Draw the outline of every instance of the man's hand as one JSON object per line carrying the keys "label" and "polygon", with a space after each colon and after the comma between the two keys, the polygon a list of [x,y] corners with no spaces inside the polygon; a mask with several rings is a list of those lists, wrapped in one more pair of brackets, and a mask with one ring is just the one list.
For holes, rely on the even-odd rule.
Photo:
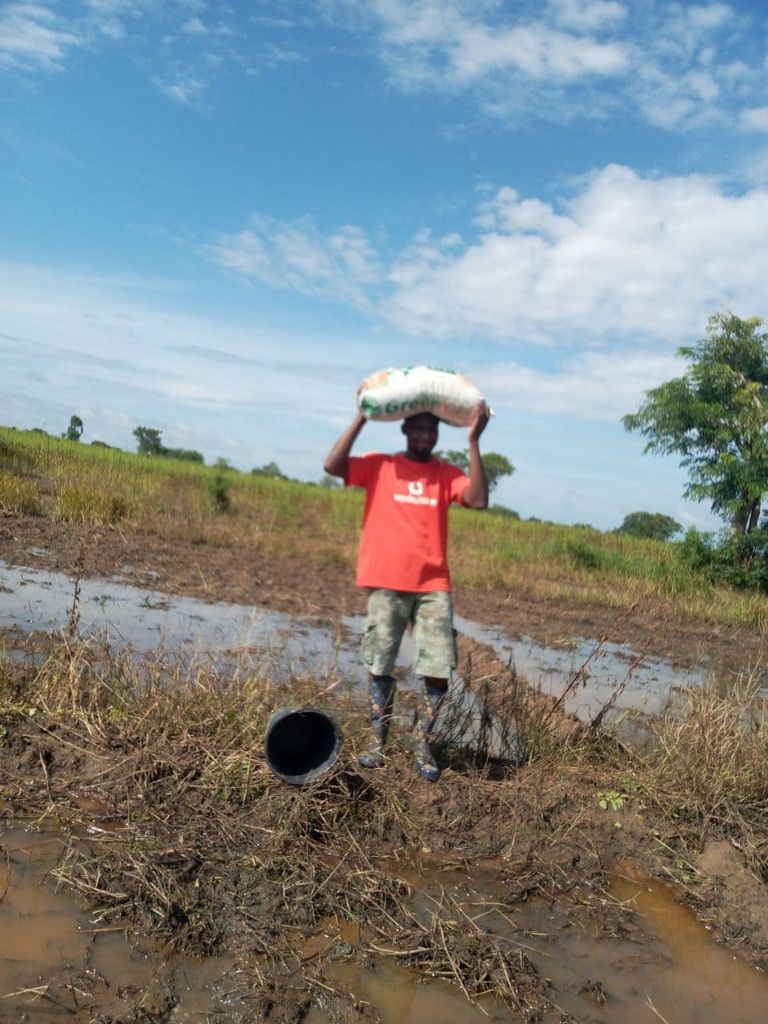
{"label": "man's hand", "polygon": [[476,443],[479,439],[485,428],[490,418],[490,411],[485,401],[481,400],[477,405],[474,411],[474,416],[469,428],[468,439],[470,443]]}
{"label": "man's hand", "polygon": [[473,419],[469,428],[469,483],[462,497],[462,504],[466,507],[478,509],[485,509],[488,504],[488,486],[486,476],[479,449],[479,439],[487,424],[490,417],[490,411],[485,401],[480,401],[475,409]]}
{"label": "man's hand", "polygon": [[351,424],[334,445],[324,463],[325,472],[331,475],[345,478],[348,471],[349,457],[353,444],[366,422],[365,416],[358,410]]}

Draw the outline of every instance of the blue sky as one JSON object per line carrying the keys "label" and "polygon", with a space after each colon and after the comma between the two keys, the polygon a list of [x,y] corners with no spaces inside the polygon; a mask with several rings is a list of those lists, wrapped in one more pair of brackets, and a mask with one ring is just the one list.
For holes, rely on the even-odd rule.
{"label": "blue sky", "polygon": [[[133,449],[136,424],[159,427],[168,446],[194,448],[246,470],[274,459],[291,476],[318,481],[325,452],[353,414],[356,385],[380,367],[424,363],[459,368],[483,390],[496,414],[484,437],[485,449],[504,453],[518,468],[493,497],[527,516],[613,528],[632,510],[659,511],[708,530],[717,524],[706,506],[681,500],[685,477],[674,460],[642,455],[642,438],[624,432],[620,416],[637,408],[645,390],[684,371],[675,349],[704,335],[708,316],[726,308],[743,317],[768,314],[768,6],[763,1],[697,4],[646,0],[553,0],[536,2],[397,0],[14,0],[0,4],[0,422],[61,432],[74,412],[85,421],[85,437]],[[368,425],[357,448],[393,450],[402,438],[394,425]],[[440,447],[463,448],[464,432],[445,426]]]}

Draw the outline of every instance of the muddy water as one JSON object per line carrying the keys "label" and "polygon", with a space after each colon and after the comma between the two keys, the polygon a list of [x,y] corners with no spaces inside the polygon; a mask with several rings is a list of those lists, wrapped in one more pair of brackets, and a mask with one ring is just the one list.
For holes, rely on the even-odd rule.
{"label": "muddy water", "polygon": [[[588,921],[579,928],[565,906],[530,902],[493,915],[504,888],[497,865],[487,864],[471,871],[441,870],[430,862],[410,869],[397,862],[382,862],[381,869],[399,874],[422,893],[437,893],[443,888],[460,898],[469,913],[487,904],[483,923],[521,948],[550,982],[553,1004],[588,1024],[652,1024],[664,1019],[670,1024],[760,1024],[768,1018],[768,979],[726,951],[662,883],[626,874],[614,880],[611,895],[631,914],[637,914],[648,939],[642,943],[592,934]],[[232,990],[233,964],[221,959],[168,961],[131,947],[123,934],[93,924],[65,892],[56,892],[46,875],[56,864],[61,847],[57,837],[16,828],[1,834],[3,861],[0,873],[0,947],[0,1023],[25,1021],[29,1024],[85,1024],[98,1013],[126,1013],[126,1000],[169,1001],[169,1020],[179,1024],[216,1020],[223,1024],[237,1019],[224,994]],[[372,972],[352,966],[342,959],[326,971],[327,984],[375,1005],[384,1024],[477,1024],[482,1020],[502,1023],[513,1019],[509,1010],[490,999],[470,1005],[455,986],[442,982],[421,983],[404,967],[392,960],[380,960]],[[339,943],[348,949],[359,940],[348,927],[332,925],[309,940],[302,954],[310,957]],[[305,1019],[307,1024],[328,1024],[324,1012],[314,1007]],[[542,1024],[555,1024],[560,1015],[553,1013]],[[75,994],[61,984],[61,980],[74,982]]]}
{"label": "muddy water", "polygon": [[181,1024],[204,1021],[215,1000],[216,987],[232,966],[230,961],[215,958],[207,961],[171,960],[142,952],[130,944],[123,933],[94,924],[65,891],[57,891],[48,873],[55,868],[62,846],[58,836],[14,827],[0,832],[0,895],[4,893],[0,906],[0,1023],[55,1024],[65,1021],[86,1024],[97,1009],[126,1012],[132,999],[166,1000],[172,1008],[172,1020]]}
{"label": "muddy water", "polygon": [[[675,901],[671,889],[661,882],[628,873],[614,880],[612,890],[615,897],[640,915],[651,929],[662,937],[669,959],[655,965],[650,978],[645,978],[642,973],[616,990],[618,998],[627,1007],[636,1000],[638,992],[645,993],[661,1016],[672,1024],[760,1024],[768,1019],[768,978],[713,941],[712,935],[696,918],[690,910]],[[619,1018],[631,1024],[635,1019],[622,1007]],[[638,1022],[653,1018],[637,1016]]]}
{"label": "muddy water", "polygon": [[[278,678],[297,672],[336,677],[359,685],[365,674],[359,650],[364,618],[357,616],[343,618],[339,636],[296,618],[261,608],[175,597],[109,580],[81,580],[77,607],[80,633],[101,635],[117,646],[128,645],[139,654],[163,650],[181,653],[185,658],[220,662],[225,652],[258,669],[268,658],[271,673]],[[702,684],[706,669],[683,673],[662,660],[642,657],[632,650],[590,640],[576,640],[569,650],[542,647],[525,638],[511,639],[496,629],[457,617],[457,630],[491,647],[503,662],[512,662],[520,674],[544,691],[558,697],[575,673],[580,673],[579,683],[567,701],[567,710],[589,720],[614,694],[617,713],[628,710],[655,713],[669,700],[676,687]],[[0,560],[0,628],[49,631],[65,627],[75,594],[75,582],[64,574],[9,567]],[[398,663],[407,669],[413,654],[406,637]]]}
{"label": "muddy water", "polygon": [[[525,953],[549,982],[552,1005],[589,1024],[736,1024],[763,1024],[768,1018],[768,978],[719,945],[689,910],[676,902],[669,886],[649,879],[628,874],[613,880],[612,896],[632,916],[637,915],[646,939],[642,942],[594,934],[587,919],[579,926],[565,906],[530,902],[495,914],[492,908],[482,913],[485,925],[506,938]],[[477,1006],[468,1003],[454,986],[444,983],[419,984],[410,972],[396,962],[386,961],[371,972],[342,962],[329,969],[328,981],[377,1007],[385,1024],[477,1024],[481,1021],[507,1022],[514,1018],[509,1010],[492,1000],[481,1000]],[[422,873],[404,872],[400,864],[399,873],[421,891],[437,893],[442,885],[457,894],[467,893],[466,911],[478,913],[478,903],[493,907],[504,889],[494,879],[493,867],[475,872],[470,882],[479,889],[469,898],[466,874],[428,868]],[[312,1010],[305,1024],[327,1024],[327,1017],[319,1010]],[[328,946],[339,939],[339,930],[329,929],[325,936]],[[561,1015],[553,1011],[542,1024],[555,1024]],[[349,943],[355,940],[341,931],[341,937]]]}

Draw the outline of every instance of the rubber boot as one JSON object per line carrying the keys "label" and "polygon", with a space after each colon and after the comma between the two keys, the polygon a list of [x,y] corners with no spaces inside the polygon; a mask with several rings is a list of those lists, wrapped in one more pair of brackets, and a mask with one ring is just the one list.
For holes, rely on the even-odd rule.
{"label": "rubber boot", "polygon": [[390,676],[377,676],[371,675],[369,683],[371,710],[371,741],[366,751],[359,756],[358,760],[360,765],[366,768],[382,767],[385,757],[383,749],[387,739],[393,706],[395,690],[395,679]]}
{"label": "rubber boot", "polygon": [[447,699],[448,691],[447,681],[443,681],[439,684],[424,679],[423,693],[416,726],[414,750],[418,773],[426,779],[433,782],[439,779],[441,772],[429,748],[428,739],[432,731],[440,710]]}

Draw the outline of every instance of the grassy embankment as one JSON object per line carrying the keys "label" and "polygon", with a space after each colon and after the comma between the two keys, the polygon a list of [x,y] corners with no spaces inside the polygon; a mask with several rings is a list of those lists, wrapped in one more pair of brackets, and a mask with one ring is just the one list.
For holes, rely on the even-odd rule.
{"label": "grassy embankment", "polygon": [[[323,565],[353,566],[362,495],[310,484],[271,479],[165,458],[149,457],[0,428],[0,509],[76,523],[108,524],[165,538],[241,547],[276,555],[299,555]],[[768,627],[768,600],[762,595],[713,585],[683,562],[673,545],[578,527],[522,521],[457,509],[452,512],[451,562],[458,585],[507,589],[519,593],[623,611],[638,602],[671,619]]]}

